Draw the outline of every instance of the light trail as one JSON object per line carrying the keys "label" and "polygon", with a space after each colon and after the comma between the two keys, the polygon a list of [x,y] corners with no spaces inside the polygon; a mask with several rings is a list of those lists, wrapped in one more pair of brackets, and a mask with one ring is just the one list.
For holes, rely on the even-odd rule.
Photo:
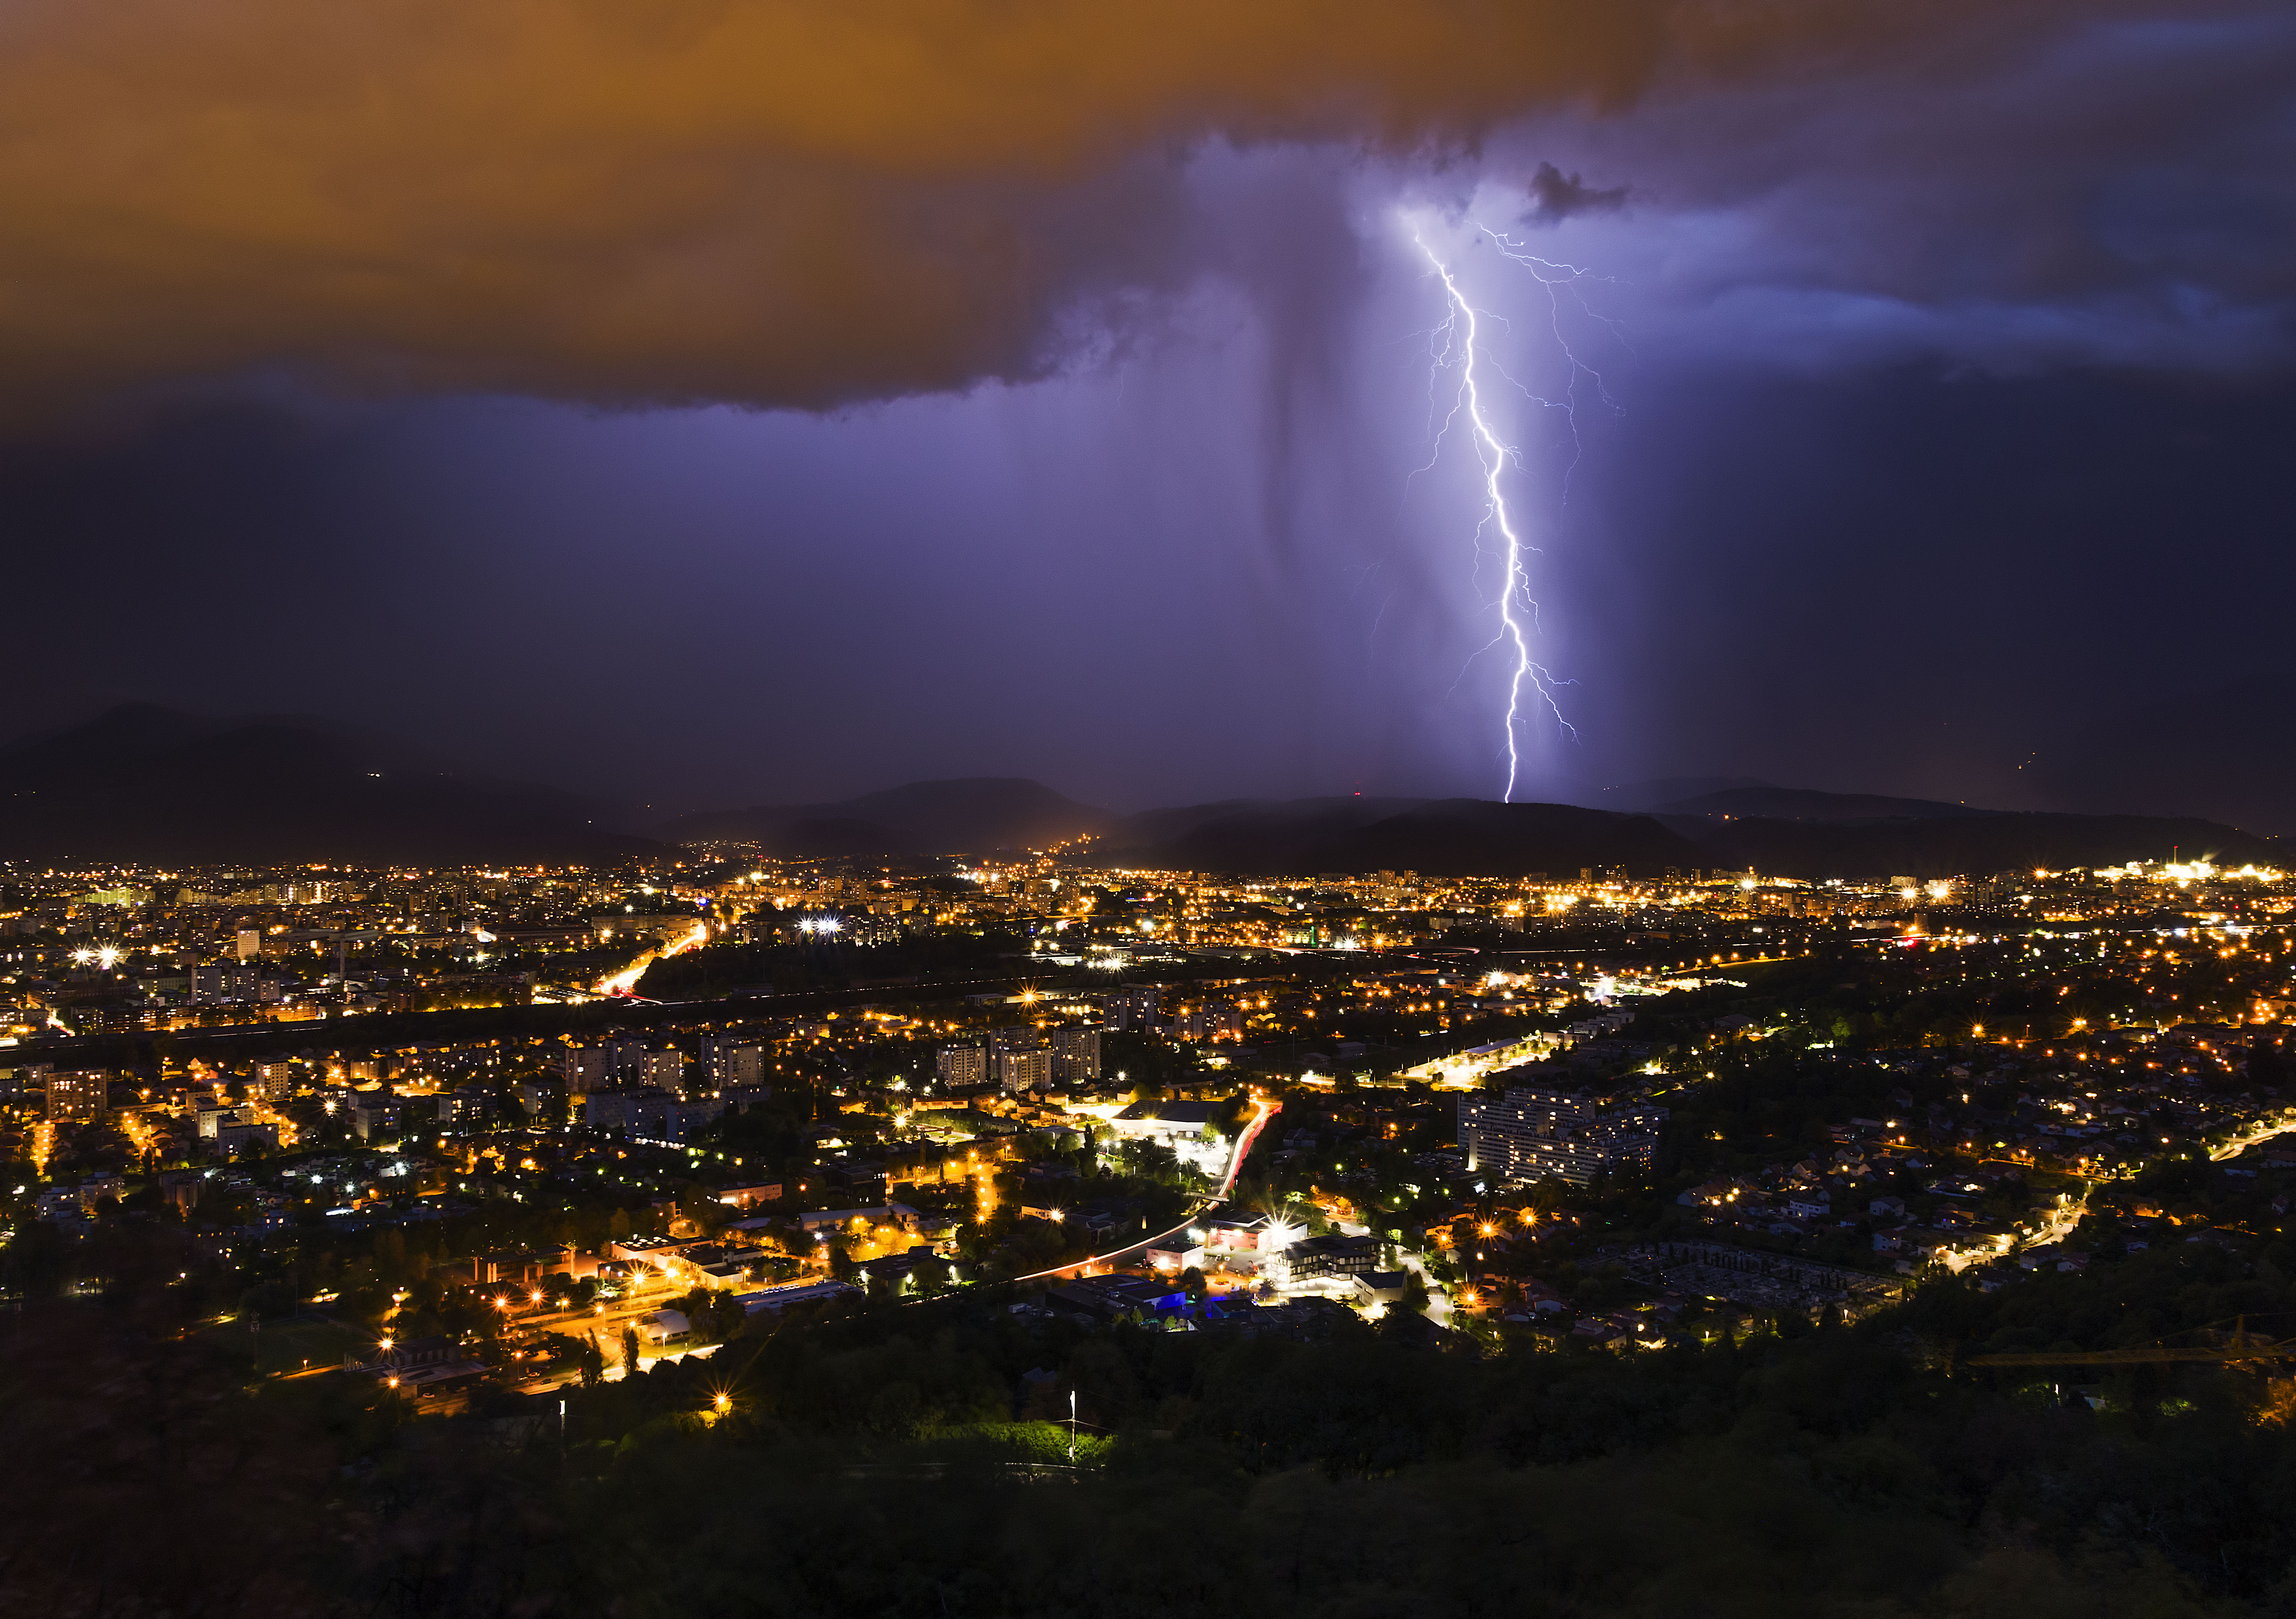
{"label": "light trail", "polygon": [[1112,1265],[1116,1260],[1140,1252],[1189,1228],[1208,1211],[1227,1201],[1244,1160],[1267,1122],[1283,1109],[1281,1100],[1259,1100],[1258,1113],[1240,1132],[1218,1190],[1201,1202],[1178,1226],[1110,1251],[1011,1280],[1018,1283],[1076,1274],[1087,1275],[1095,1265]]}
{"label": "light trail", "polygon": [[[1509,677],[1505,726],[1507,773],[1502,802],[1511,802],[1521,774],[1520,724],[1526,684],[1529,686],[1562,731],[1576,740],[1576,733],[1554,700],[1553,675],[1533,658],[1523,614],[1537,617],[1523,557],[1530,550],[1518,531],[1504,489],[1504,475],[1510,463],[1520,465],[1519,451],[1498,436],[1486,413],[1478,367],[1482,347],[1480,314],[1462,290],[1452,271],[1414,228],[1413,239],[1444,286],[1447,302],[1446,319],[1434,331],[1433,361],[1435,376],[1456,368],[1459,373],[1458,389],[1436,437],[1436,452],[1439,456],[1441,439],[1463,413],[1467,418],[1484,484],[1485,511],[1475,530],[1479,544],[1486,528],[1496,528],[1501,538],[1505,576],[1496,602],[1502,626],[1489,645],[1505,642],[1513,647],[1514,665]],[[1503,240],[1494,236],[1508,257],[1530,262],[1508,250]],[[1580,365],[1572,356],[1574,386]]]}
{"label": "light trail", "polygon": [[594,993],[605,996],[628,997],[634,995],[635,986],[648,968],[655,962],[684,953],[708,942],[708,928],[706,922],[696,920],[688,933],[665,943],[658,949],[645,952],[631,965],[603,977],[595,986]]}

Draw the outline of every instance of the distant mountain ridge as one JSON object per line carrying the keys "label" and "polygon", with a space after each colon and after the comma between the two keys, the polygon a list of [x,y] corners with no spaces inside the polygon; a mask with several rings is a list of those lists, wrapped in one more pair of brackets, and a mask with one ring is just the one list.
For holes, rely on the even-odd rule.
{"label": "distant mountain ridge", "polygon": [[1710,815],[1823,822],[1980,817],[2005,813],[1937,801],[1862,794],[1844,794],[1760,784],[1719,790],[1653,806],[1660,813],[1677,815]]}
{"label": "distant mountain ridge", "polygon": [[615,812],[554,789],[455,773],[402,740],[300,715],[204,717],[145,702],[119,705],[88,721],[0,746],[0,856],[16,859],[115,861],[162,864],[593,863],[659,846],[614,830]]}
{"label": "distant mountain ridge", "polygon": [[[2006,813],[1937,801],[1792,789],[1743,778],[1684,778],[1616,789],[1618,808],[1406,797],[1232,799],[1117,815],[1021,777],[976,777],[916,782],[841,800],[688,814],[661,830],[675,842],[741,841],[776,857],[903,857],[1048,847],[1093,835],[1093,858],[1116,864],[1275,876],[1408,870],[1436,875],[1575,878],[1582,868],[1740,870],[1803,878],[1922,877],[2167,858],[2173,850],[2228,864],[2286,863],[2284,843],[2198,817]],[[627,831],[621,812],[547,787],[489,779],[453,770],[406,741],[301,715],[204,717],[153,704],[126,704],[83,723],[0,746],[0,858],[176,864],[602,863],[660,847]]]}
{"label": "distant mountain ridge", "polygon": [[917,782],[832,803],[758,807],[685,815],[663,829],[665,837],[682,842],[727,840],[755,844],[766,854],[787,859],[842,855],[947,854],[1048,846],[1107,830],[1117,819],[1109,812],[1076,802],[1030,779],[977,777]]}
{"label": "distant mountain ridge", "polygon": [[1589,867],[1654,877],[1664,870],[1744,870],[1806,879],[1922,877],[2167,858],[2175,849],[2244,864],[2286,857],[2276,841],[2197,818],[2067,815],[2001,812],[1937,801],[1783,788],[1766,783],[1723,786],[1644,814],[1554,804],[1500,804],[1484,800],[1340,797],[1285,800],[1232,799],[1111,816],[1022,779],[992,778],[915,784],[834,804],[762,808],[687,817],[666,830],[673,838],[737,838],[786,858],[972,853],[1048,846],[1086,831],[1098,835],[1091,858],[1112,864],[1276,877],[1412,870],[1431,875],[1572,878]]}
{"label": "distant mountain ridge", "polygon": [[1413,870],[1433,875],[1524,876],[1535,871],[1570,878],[1585,866],[1630,866],[1647,870],[1705,863],[1697,845],[1651,817],[1560,805],[1495,803],[1471,799],[1420,800],[1346,797],[1215,806],[1224,811],[1160,843],[1128,844],[1121,833],[1170,823],[1178,813],[1167,811],[1133,818],[1111,837],[1108,858],[1122,863],[1262,875]]}
{"label": "distant mountain ridge", "polygon": [[[1431,875],[1574,878],[1585,868],[1620,868],[1643,877],[1675,870],[1743,870],[1805,879],[1939,878],[1972,872],[2121,863],[2133,859],[2207,856],[2226,863],[2281,863],[2289,854],[2281,842],[2197,818],[2001,813],[1935,802],[1766,788],[1728,790],[1690,801],[1703,812],[1640,814],[1558,805],[1498,804],[1482,800],[1309,799],[1282,802],[1238,801],[1135,815],[1118,826],[1097,854],[1116,863],[1273,876],[1414,870]],[[1737,813],[1754,805],[1800,812],[1794,817]]]}

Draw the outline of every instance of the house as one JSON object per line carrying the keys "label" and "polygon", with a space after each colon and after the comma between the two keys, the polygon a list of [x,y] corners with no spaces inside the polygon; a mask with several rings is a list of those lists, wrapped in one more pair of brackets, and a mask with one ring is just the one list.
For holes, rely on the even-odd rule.
{"label": "house", "polygon": [[1533,1280],[1527,1280],[1521,1285],[1524,1304],[1535,1312],[1550,1314],[1562,1312],[1568,1309],[1567,1301],[1548,1284]]}
{"label": "house", "polygon": [[1410,1272],[1404,1271],[1365,1271],[1354,1277],[1354,1301],[1358,1307],[1366,1308],[1375,1305],[1387,1306],[1400,1304],[1406,1296],[1410,1280]]}
{"label": "house", "polygon": [[2076,1272],[2087,1269],[2090,1256],[2086,1253],[2065,1249],[2061,1245],[2051,1244],[2028,1249],[2017,1256],[2016,1263],[2023,1270],[2034,1271],[2053,1269],[2062,1272]]}
{"label": "house", "polygon": [[832,1280],[823,1280],[808,1283],[793,1283],[738,1296],[736,1301],[742,1304],[746,1314],[755,1314],[761,1311],[777,1312],[791,1305],[809,1304],[850,1296],[857,1296],[862,1290],[850,1284]]}
{"label": "house", "polygon": [[1334,1234],[1308,1239],[1292,1245],[1280,1255],[1281,1278],[1294,1282],[1326,1279],[1346,1280],[1369,1273],[1376,1268],[1382,1244],[1372,1237],[1351,1237]]}
{"label": "house", "polygon": [[1044,1303],[1056,1313],[1109,1321],[1135,1310],[1144,1313],[1184,1307],[1186,1296],[1172,1291],[1168,1281],[1124,1274],[1085,1278],[1054,1289],[1044,1296]]}
{"label": "house", "polygon": [[800,1229],[808,1234],[832,1233],[845,1230],[864,1230],[896,1220],[894,1211],[890,1205],[803,1212],[797,1217]]}
{"label": "house", "polygon": [[1162,1239],[1147,1247],[1144,1257],[1153,1270],[1175,1274],[1190,1268],[1201,1269],[1207,1253],[1201,1240],[1192,1230]]}
{"label": "house", "polygon": [[865,1284],[886,1284],[897,1292],[914,1291],[914,1278],[927,1264],[947,1264],[930,1245],[916,1245],[900,1254],[882,1255],[866,1262],[857,1271],[857,1279]]}
{"label": "house", "polygon": [[1108,1122],[1119,1136],[1128,1139],[1145,1139],[1173,1147],[1201,1138],[1207,1128],[1214,1125],[1227,1106],[1220,1101],[1186,1100],[1152,1100],[1132,1103]]}
{"label": "house", "polygon": [[1276,1251],[1292,1234],[1292,1228],[1281,1225],[1266,1214],[1248,1218],[1218,1217],[1199,1222],[1206,1247],[1218,1254],[1245,1254]]}

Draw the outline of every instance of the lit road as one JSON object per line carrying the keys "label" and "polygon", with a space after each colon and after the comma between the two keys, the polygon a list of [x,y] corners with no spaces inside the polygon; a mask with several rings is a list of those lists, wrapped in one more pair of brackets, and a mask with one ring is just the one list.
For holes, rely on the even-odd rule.
{"label": "lit road", "polygon": [[2084,1214],[2087,1188],[2084,1187],[2076,1193],[2067,1193],[2063,1203],[2047,1211],[2038,1226],[1989,1237],[1968,1247],[1939,1250],[1938,1260],[1956,1273],[1972,1264],[1980,1263],[2006,1255],[2021,1240],[2031,1247],[2057,1242],[2071,1233]]}
{"label": "lit road", "polygon": [[2249,1148],[2265,1141],[2296,1130],[2296,1116],[2284,1116],[2278,1118],[2258,1120],[2222,1143],[2210,1149],[2209,1155],[2212,1162],[2224,1162],[2238,1157]]}
{"label": "lit road", "polygon": [[1088,1273],[1093,1267],[1112,1264],[1115,1261],[1144,1252],[1146,1248],[1184,1231],[1207,1211],[1221,1204],[1230,1196],[1237,1174],[1263,1126],[1282,1108],[1281,1101],[1260,1100],[1258,1113],[1239,1134],[1222,1181],[1215,1194],[1200,1204],[1181,1222],[1168,1231],[1110,1251],[1051,1269],[1013,1279],[1020,1282]]}
{"label": "lit road", "polygon": [[642,954],[635,963],[601,979],[595,986],[595,993],[611,996],[629,996],[647,969],[656,961],[683,953],[707,942],[709,932],[707,923],[697,919],[688,932]]}

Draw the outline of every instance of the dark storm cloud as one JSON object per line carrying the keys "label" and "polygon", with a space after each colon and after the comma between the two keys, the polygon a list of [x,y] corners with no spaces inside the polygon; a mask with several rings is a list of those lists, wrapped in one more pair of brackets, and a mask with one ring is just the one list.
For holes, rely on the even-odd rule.
{"label": "dark storm cloud", "polygon": [[1588,186],[1578,174],[1565,175],[1550,162],[1541,162],[1526,188],[1535,206],[1524,216],[1524,221],[1549,225],[1578,214],[1613,212],[1624,206],[1628,195],[1628,187],[1602,188]]}
{"label": "dark storm cloud", "polygon": [[1539,107],[1626,105],[1653,84],[1767,81],[1906,60],[1973,61],[2095,7],[2035,0],[1961,0],[1915,9],[1798,0],[1723,7],[1653,0],[1490,5],[1472,0],[1201,0],[1013,6],[992,0],[728,0],[685,6],[435,0],[131,0],[108,6],[28,0],[0,25],[0,403],[20,419],[106,390],[246,368],[286,368],[363,387],[526,392],[624,403],[710,398],[813,406],[1039,372],[1060,349],[1062,315],[1095,296],[1169,275],[1170,152],[1201,140],[1367,142],[1396,151],[1470,143],[1503,121]]}
{"label": "dark storm cloud", "polygon": [[1573,220],[1572,250],[1631,285],[1652,353],[1794,369],[1836,369],[1931,357],[2005,374],[2082,364],[2236,374],[2277,372],[2296,360],[2296,15],[2277,5],[2171,17],[2079,19],[1975,64],[1867,71],[1654,97],[1626,119],[1543,121],[1508,137],[1516,164],[1546,153],[1559,166],[1632,180],[1632,217]]}
{"label": "dark storm cloud", "polygon": [[[1479,485],[1456,435],[1434,469],[1425,334],[1442,309],[1398,209],[1439,235],[1488,309],[1511,380],[1558,396],[1557,333],[1598,364],[1617,404],[1513,419],[1542,640],[1580,740],[1529,736],[1538,796],[1693,771],[2012,803],[2207,808],[2257,820],[2285,784],[2257,761],[2296,756],[2296,740],[2240,717],[2296,712],[2272,660],[2271,605],[2296,586],[2284,495],[2296,211],[2296,21],[2283,5],[1267,6],[714,5],[665,14],[595,0],[554,7],[165,0],[73,9],[39,0],[0,14],[0,418],[54,420],[105,394],[161,397],[115,436],[0,435],[0,548],[14,603],[8,729],[129,695],[217,711],[316,709],[457,747],[494,767],[684,805],[842,794],[926,773],[1037,773],[1078,795],[1133,806],[1250,791],[1496,792],[1505,765]],[[1590,273],[1555,294],[1478,238],[1549,204],[1534,245]],[[845,412],[581,409],[710,399]]]}

